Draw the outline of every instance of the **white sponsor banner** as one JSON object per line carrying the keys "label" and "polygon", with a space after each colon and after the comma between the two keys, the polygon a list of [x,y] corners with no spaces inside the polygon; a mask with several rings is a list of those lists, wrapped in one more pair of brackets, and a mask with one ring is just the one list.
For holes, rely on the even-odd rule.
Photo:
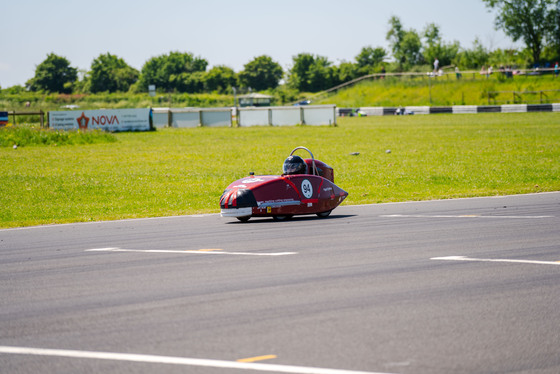
{"label": "white sponsor banner", "polygon": [[63,111],[53,111],[49,112],[49,126],[53,129],[66,130],[81,129],[79,130],[96,129],[100,129],[108,131],[150,131],[150,113],[151,109],[147,108],[140,109],[124,109],[102,110]]}

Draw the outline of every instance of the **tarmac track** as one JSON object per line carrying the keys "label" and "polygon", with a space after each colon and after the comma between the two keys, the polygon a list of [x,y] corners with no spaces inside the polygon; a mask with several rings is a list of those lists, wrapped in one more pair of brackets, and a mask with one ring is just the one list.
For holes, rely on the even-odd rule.
{"label": "tarmac track", "polygon": [[275,372],[338,374],[362,371],[373,373],[559,373],[560,365],[560,192],[532,195],[338,207],[330,218],[300,217],[284,223],[261,218],[242,223],[212,215],[174,217],[0,230],[0,373],[206,373]]}

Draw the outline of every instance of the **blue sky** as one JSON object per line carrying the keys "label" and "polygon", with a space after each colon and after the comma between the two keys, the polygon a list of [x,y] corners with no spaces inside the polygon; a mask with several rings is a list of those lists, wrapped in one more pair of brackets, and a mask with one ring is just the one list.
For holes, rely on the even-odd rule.
{"label": "blue sky", "polygon": [[130,65],[140,70],[149,58],[174,51],[187,52],[206,59],[210,65],[226,65],[238,72],[255,57],[265,54],[270,56],[286,70],[291,66],[293,56],[305,52],[325,56],[335,64],[345,61],[352,61],[362,48],[369,45],[389,49],[386,39],[389,18],[394,15],[400,18],[404,28],[422,31],[428,23],[437,23],[445,41],[459,41],[461,46],[470,48],[476,37],[489,49],[515,47],[511,39],[494,29],[494,13],[489,13],[482,0],[392,0],[388,1],[366,0],[279,0],[275,1],[255,0],[157,0],[98,0],[94,1],[70,0],[2,0],[0,22],[0,86],[4,88],[24,83],[34,76],[35,68],[51,53],[66,57],[74,67],[88,71],[93,60],[103,53],[109,52],[122,58]]}

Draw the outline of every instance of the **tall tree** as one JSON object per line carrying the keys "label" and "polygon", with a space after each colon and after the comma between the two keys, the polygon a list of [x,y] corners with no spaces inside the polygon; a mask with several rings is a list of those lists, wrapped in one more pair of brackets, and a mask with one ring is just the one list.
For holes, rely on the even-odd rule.
{"label": "tall tree", "polygon": [[226,93],[232,87],[237,86],[237,76],[233,69],[226,66],[215,66],[209,70],[205,77],[205,90],[210,92],[215,91],[222,93]]}
{"label": "tall tree", "polygon": [[239,79],[241,84],[247,87],[250,87],[258,91],[277,87],[281,78],[282,78],[283,72],[281,65],[274,61],[269,56],[263,55],[253,59],[253,60],[244,65],[244,70],[239,73]]}
{"label": "tall tree", "polygon": [[479,69],[483,66],[487,65],[489,61],[489,52],[482,44],[478,38],[476,38],[471,49],[464,49],[459,52],[454,60],[454,63],[463,68],[470,68]]}
{"label": "tall tree", "polygon": [[289,73],[289,85],[299,91],[306,92],[310,92],[309,74],[311,67],[314,63],[315,59],[313,55],[309,53],[299,53],[298,55],[293,57],[293,65]]}
{"label": "tall tree", "polygon": [[337,69],[333,67],[326,57],[317,55],[317,56],[307,53],[301,53],[293,57],[293,65],[289,73],[289,85],[298,90],[304,92],[316,92],[330,88],[340,82]]}
{"label": "tall tree", "polygon": [[437,57],[440,66],[450,65],[457,55],[459,51],[460,46],[458,42],[448,43],[443,42],[442,37],[440,33],[439,26],[433,23],[427,25],[423,33],[425,41],[423,52],[423,58],[426,63],[432,63]]}
{"label": "tall tree", "polygon": [[397,16],[392,16],[389,21],[390,28],[386,36],[386,38],[390,43],[393,56],[398,63],[400,68],[402,69],[406,66],[414,65],[422,62],[422,53],[421,55],[422,44],[419,35],[414,29],[406,30],[404,29],[400,20]]}
{"label": "tall tree", "polygon": [[553,20],[553,27],[551,31],[551,35],[550,38],[552,42],[552,47],[555,51],[557,57],[560,57],[560,0],[557,1],[555,12],[554,10],[552,18]]}
{"label": "tall tree", "polygon": [[36,67],[35,76],[28,81],[27,85],[31,91],[41,91],[63,93],[72,93],[73,86],[77,79],[77,69],[70,66],[70,62],[64,57],[58,56],[54,53],[50,53],[45,60]]}
{"label": "tall tree", "polygon": [[495,21],[496,27],[501,29],[515,41],[522,39],[526,46],[531,52],[534,63],[538,63],[546,40],[547,38],[551,39],[553,34],[558,27],[558,14],[559,0],[483,0],[487,7],[498,11]]}
{"label": "tall tree", "polygon": [[419,34],[414,30],[412,29],[405,32],[404,37],[401,44],[401,60],[405,65],[409,66],[421,64],[423,62],[422,49],[422,45],[421,40]]}
{"label": "tall tree", "polygon": [[387,53],[385,49],[381,47],[373,48],[370,46],[366,46],[368,47],[363,47],[359,54],[355,58],[359,72],[359,73],[364,74],[370,74],[374,72],[375,67],[382,63],[386,57]]}
{"label": "tall tree", "polygon": [[358,69],[356,64],[349,62],[345,62],[340,63],[339,66],[334,68],[337,78],[335,84],[339,84],[347,82],[357,78],[359,75]]}
{"label": "tall tree", "polygon": [[129,66],[123,59],[109,53],[102,54],[92,61],[89,77],[90,81],[90,91],[94,93],[97,92],[106,92],[128,91],[131,85],[138,79],[139,73],[137,70]]}
{"label": "tall tree", "polygon": [[139,83],[140,89],[147,90],[149,85],[155,85],[157,89],[161,89],[167,91],[192,92],[191,89],[195,89],[197,93],[200,88],[200,82],[194,82],[200,78],[200,74],[191,77],[192,73],[197,73],[205,72],[208,64],[206,60],[199,57],[195,57],[190,53],[172,52],[167,55],[162,55],[152,58],[145,63],[142,69]]}
{"label": "tall tree", "polygon": [[321,56],[316,56],[315,61],[311,68],[309,72],[309,81],[311,92],[316,92],[320,91],[325,90],[332,87],[338,83],[336,79],[336,72],[327,57]]}
{"label": "tall tree", "polygon": [[401,44],[404,37],[405,32],[403,28],[402,24],[400,20],[397,16],[392,16],[389,21],[390,28],[386,35],[386,40],[388,40],[391,46],[391,50],[394,57],[400,54]]}

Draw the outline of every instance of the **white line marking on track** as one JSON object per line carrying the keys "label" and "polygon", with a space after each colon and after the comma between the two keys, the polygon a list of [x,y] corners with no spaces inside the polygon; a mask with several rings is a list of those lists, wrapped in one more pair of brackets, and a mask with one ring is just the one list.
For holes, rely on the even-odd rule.
{"label": "white line marking on track", "polygon": [[551,265],[560,265],[560,261],[542,261],[526,260],[504,259],[491,259],[471,258],[464,256],[448,256],[446,257],[434,257],[430,259],[433,260],[456,261],[463,261],[486,262],[494,262],[515,263],[530,264]]}
{"label": "white line marking on track", "polygon": [[554,216],[495,216],[473,215],[422,215],[420,214],[416,215],[412,215],[395,214],[391,215],[381,215],[378,217],[389,218],[481,218],[504,219],[535,219],[550,218],[554,218]]}
{"label": "white line marking on track", "polygon": [[111,247],[107,248],[88,249],[84,251],[89,252],[128,252],[151,253],[163,253],[186,254],[195,254],[218,255],[231,255],[254,256],[280,256],[297,254],[297,252],[282,252],[270,253],[248,252],[231,252],[212,250],[204,250],[206,249],[198,250],[152,250],[130,249],[123,249],[116,247]]}
{"label": "white line marking on track", "polygon": [[246,363],[242,362],[218,360],[189,358],[166,356],[135,354],[104,352],[69,350],[20,347],[0,346],[0,353],[73,358],[109,360],[152,363],[221,368],[286,373],[319,374],[384,374],[382,373],[333,369],[323,368],[257,363]]}

